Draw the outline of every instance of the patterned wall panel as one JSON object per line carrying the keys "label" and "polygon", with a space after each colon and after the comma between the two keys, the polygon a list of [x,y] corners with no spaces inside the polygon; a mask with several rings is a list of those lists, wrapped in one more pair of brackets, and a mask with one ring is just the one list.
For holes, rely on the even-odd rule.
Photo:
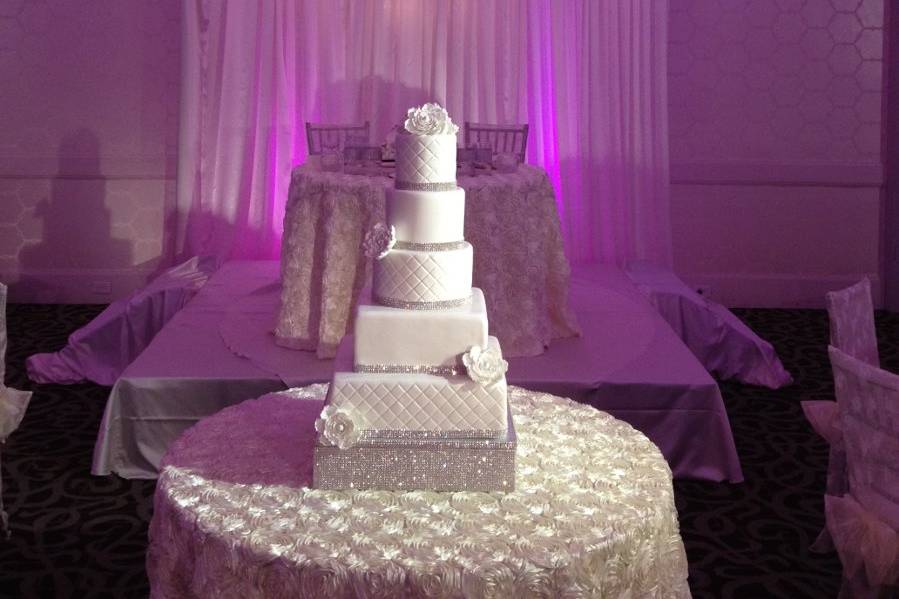
{"label": "patterned wall panel", "polygon": [[884,0],[670,0],[669,59],[670,154],[672,165],[672,232],[675,268],[690,284],[705,286],[713,298],[729,306],[822,307],[824,292],[845,286],[867,275],[879,286],[881,138]]}
{"label": "patterned wall panel", "polygon": [[[0,71],[6,84],[0,87],[0,274],[12,286],[12,298],[27,301],[107,301],[127,290],[121,286],[140,282],[134,273],[152,270],[163,256],[165,209],[173,204],[177,153],[180,62],[180,1],[129,0],[0,0]],[[131,283],[114,280],[131,277]]]}
{"label": "patterned wall panel", "polygon": [[670,0],[669,76],[671,151],[672,163],[705,163],[742,162],[802,165],[880,163],[880,141],[884,0]]}

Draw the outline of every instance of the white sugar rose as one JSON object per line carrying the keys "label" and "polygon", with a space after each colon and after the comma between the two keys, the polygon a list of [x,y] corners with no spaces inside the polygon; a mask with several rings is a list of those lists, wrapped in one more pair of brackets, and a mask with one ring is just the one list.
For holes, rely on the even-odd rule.
{"label": "white sugar rose", "polygon": [[315,428],[327,441],[341,449],[347,449],[353,446],[358,439],[359,435],[359,431],[352,418],[347,412],[339,410],[334,405],[330,405],[324,408],[320,416],[315,422]]}
{"label": "white sugar rose", "polygon": [[509,365],[502,357],[499,351],[494,348],[485,348],[475,345],[468,352],[463,355],[463,363],[467,370],[469,377],[476,382],[482,385],[488,385],[498,382],[505,374]]}
{"label": "white sugar rose", "polygon": [[459,127],[453,124],[446,110],[436,103],[427,103],[422,106],[411,108],[407,111],[407,117],[404,123],[405,130],[410,133],[418,135],[456,134]]}
{"label": "white sugar rose", "polygon": [[379,222],[374,225],[367,233],[363,242],[363,249],[366,257],[371,258],[383,259],[392,249],[396,242],[395,226]]}

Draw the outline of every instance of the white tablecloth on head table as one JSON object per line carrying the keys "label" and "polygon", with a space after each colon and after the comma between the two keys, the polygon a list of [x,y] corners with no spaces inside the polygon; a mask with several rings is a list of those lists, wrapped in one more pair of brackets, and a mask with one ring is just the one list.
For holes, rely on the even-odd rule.
{"label": "white tablecloth on head table", "polygon": [[[473,283],[485,293],[491,333],[499,338],[506,356],[540,355],[552,339],[577,335],[579,329],[568,303],[569,265],[565,256],[553,189],[543,169],[522,164],[515,173],[505,174],[489,171],[473,176],[461,176],[457,183],[466,190],[465,237],[474,247]],[[385,191],[393,186],[393,179],[386,176],[365,176],[321,171],[312,163],[294,169],[287,206],[281,258],[282,294],[276,332],[279,345],[316,351],[320,357],[334,357],[339,340],[351,329],[355,301],[371,277],[371,268],[360,247],[365,234],[374,223],[385,220]]]}
{"label": "white tablecloth on head table", "polygon": [[[114,472],[126,478],[155,478],[164,452],[189,426],[221,409],[268,392],[330,380],[334,362],[317,358],[314,352],[298,352],[276,346],[272,335],[280,293],[278,262],[228,262],[218,270],[190,303],[176,315],[119,378],[109,397],[96,444],[92,472],[99,475]],[[621,271],[611,269],[578,271],[573,278],[571,298],[586,331],[581,337],[557,340],[542,356],[509,358],[509,383],[564,396],[609,412],[644,432],[661,448],[677,477],[740,482],[743,478],[728,419],[717,385]]]}
{"label": "white tablecloth on head table", "polygon": [[509,394],[518,434],[516,489],[511,493],[351,491],[310,490],[315,421],[328,386],[317,385],[250,400],[207,418],[184,434],[167,454],[156,492],[148,555],[148,571],[153,597],[458,597],[689,597],[686,556],[679,533],[670,471],[657,448],[640,432],[604,413],[561,398],[512,387]]}

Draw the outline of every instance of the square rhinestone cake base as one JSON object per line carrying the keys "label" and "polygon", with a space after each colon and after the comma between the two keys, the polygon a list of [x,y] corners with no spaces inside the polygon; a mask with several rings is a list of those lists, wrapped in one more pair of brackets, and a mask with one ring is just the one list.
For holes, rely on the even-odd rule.
{"label": "square rhinestone cake base", "polygon": [[314,451],[313,487],[320,489],[351,489],[509,492],[515,489],[515,457],[517,440],[510,414],[508,431],[505,437],[498,439],[475,439],[455,438],[449,439],[365,438],[350,448],[342,450],[334,446],[317,444]]}

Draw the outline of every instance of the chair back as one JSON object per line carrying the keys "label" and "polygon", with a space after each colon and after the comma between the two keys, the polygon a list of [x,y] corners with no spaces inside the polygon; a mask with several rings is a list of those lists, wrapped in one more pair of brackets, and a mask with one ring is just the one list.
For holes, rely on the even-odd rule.
{"label": "chair back", "polygon": [[369,141],[369,134],[370,124],[367,120],[364,124],[330,124],[306,122],[308,149],[310,155],[319,155],[326,152],[342,153],[346,145],[367,145]]}
{"label": "chair back", "polygon": [[514,125],[499,125],[465,122],[464,129],[464,142],[466,147],[472,147],[486,144],[490,146],[495,154],[513,154],[517,155],[519,162],[524,164],[528,132],[528,124]]}
{"label": "chair back", "polygon": [[835,388],[846,454],[850,494],[861,506],[899,531],[899,376],[873,366],[830,345],[829,354],[833,369]]}
{"label": "chair back", "polygon": [[830,325],[830,344],[846,353],[875,367],[880,367],[870,282],[867,277],[847,288],[838,291],[830,292],[825,295]]}

